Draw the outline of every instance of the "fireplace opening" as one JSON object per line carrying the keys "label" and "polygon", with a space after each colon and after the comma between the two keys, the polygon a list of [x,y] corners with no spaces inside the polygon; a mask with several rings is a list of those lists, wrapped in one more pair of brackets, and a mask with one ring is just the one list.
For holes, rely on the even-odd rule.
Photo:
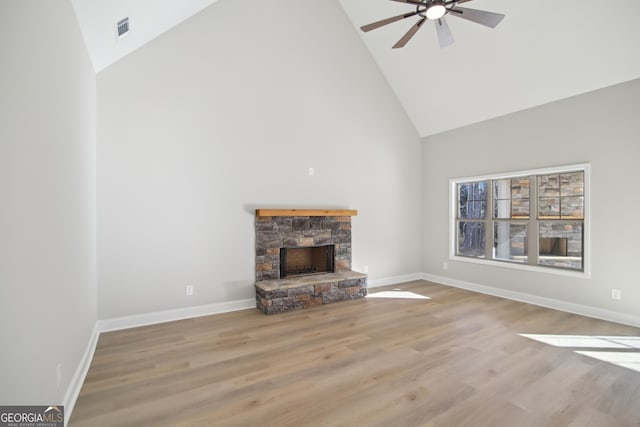
{"label": "fireplace opening", "polygon": [[310,247],[280,248],[280,278],[291,277],[296,277],[308,275],[328,273],[334,272],[334,245],[325,245],[327,246]]}

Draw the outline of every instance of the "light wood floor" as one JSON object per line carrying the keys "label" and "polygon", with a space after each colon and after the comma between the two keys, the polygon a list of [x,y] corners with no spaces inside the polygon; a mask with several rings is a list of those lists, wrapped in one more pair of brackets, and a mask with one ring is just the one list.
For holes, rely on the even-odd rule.
{"label": "light wood floor", "polygon": [[[427,296],[431,300],[366,298],[267,317],[254,309],[102,334],[90,369],[70,421],[70,426],[367,426],[509,426],[640,426],[640,373],[575,353],[575,348],[554,347],[517,334],[536,334],[640,337],[639,329],[425,282],[420,281],[371,290],[375,292],[396,288]],[[620,349],[637,356],[640,349]]]}

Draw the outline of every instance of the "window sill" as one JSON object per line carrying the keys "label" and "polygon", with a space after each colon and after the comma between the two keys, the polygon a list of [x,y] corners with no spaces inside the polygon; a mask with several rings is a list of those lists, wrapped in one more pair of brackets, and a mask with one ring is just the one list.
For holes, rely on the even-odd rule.
{"label": "window sill", "polygon": [[556,268],[543,266],[536,266],[508,261],[479,259],[457,256],[449,256],[449,261],[457,261],[467,263],[483,265],[494,267],[512,269],[547,274],[586,279],[590,279],[590,273],[586,267],[584,271],[578,271],[560,268]]}

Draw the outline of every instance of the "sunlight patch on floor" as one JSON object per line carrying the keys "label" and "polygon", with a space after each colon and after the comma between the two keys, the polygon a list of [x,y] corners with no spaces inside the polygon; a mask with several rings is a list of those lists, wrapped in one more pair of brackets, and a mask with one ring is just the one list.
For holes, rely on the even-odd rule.
{"label": "sunlight patch on floor", "polygon": [[557,347],[592,348],[640,348],[640,338],[636,337],[616,337],[596,336],[574,335],[550,335],[528,334],[518,334],[521,336],[551,345]]}
{"label": "sunlight patch on floor", "polygon": [[423,295],[417,294],[413,292],[407,291],[403,291],[399,289],[395,289],[390,291],[384,291],[368,294],[366,298],[380,298],[403,299],[409,299],[428,300],[432,298]]}
{"label": "sunlight patch on floor", "polygon": [[544,343],[552,346],[566,348],[583,349],[587,348],[590,350],[574,350],[575,353],[589,357],[625,368],[640,372],[640,351],[633,351],[637,349],[640,350],[640,337],[630,336],[599,336],[577,335],[558,335],[536,334],[519,334],[520,336]]}
{"label": "sunlight patch on floor", "polygon": [[640,352],[612,352],[590,351],[576,351],[576,353],[593,358],[635,371],[640,372]]}

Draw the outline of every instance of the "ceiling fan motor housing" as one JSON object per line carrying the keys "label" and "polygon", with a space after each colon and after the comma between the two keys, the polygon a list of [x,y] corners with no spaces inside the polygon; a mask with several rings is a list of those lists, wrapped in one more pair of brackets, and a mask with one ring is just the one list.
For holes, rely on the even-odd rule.
{"label": "ceiling fan motor housing", "polygon": [[442,0],[434,0],[429,2],[428,1],[426,12],[426,18],[433,20],[438,19],[446,14],[447,10]]}

